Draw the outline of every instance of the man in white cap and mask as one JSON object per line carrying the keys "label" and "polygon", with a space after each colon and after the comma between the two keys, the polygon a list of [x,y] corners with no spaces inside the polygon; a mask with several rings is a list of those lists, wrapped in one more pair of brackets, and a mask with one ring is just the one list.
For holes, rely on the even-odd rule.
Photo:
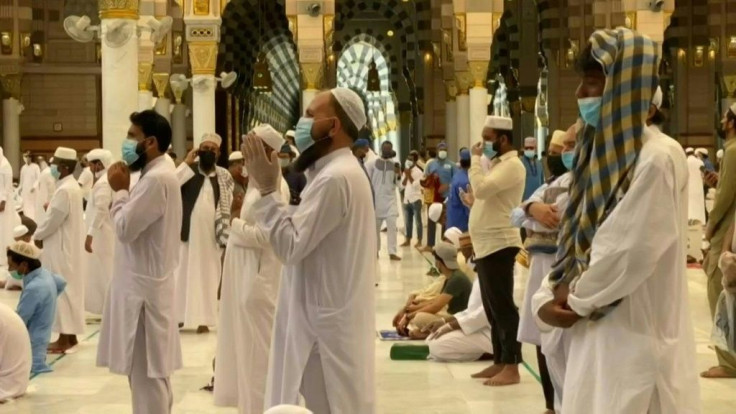
{"label": "man in white cap and mask", "polygon": [[181,191],[183,211],[181,233],[181,245],[179,265],[176,272],[177,288],[177,307],[180,326],[192,327],[196,326],[198,334],[209,332],[208,326],[217,325],[217,294],[221,272],[221,263],[220,258],[227,243],[227,237],[229,229],[234,183],[229,171],[215,164],[220,155],[221,137],[215,133],[204,134],[199,146],[191,151],[176,171],[181,185]]}
{"label": "man in white cap and mask", "polygon": [[293,130],[288,130],[284,135],[285,140],[286,142],[290,147],[292,151],[295,155],[295,157],[299,157],[299,151],[296,146],[295,143],[295,131]]}
{"label": "man in white cap and mask", "polygon": [[20,173],[19,188],[23,203],[23,214],[28,217],[34,220],[36,219],[35,198],[35,191],[33,191],[33,187],[40,175],[41,171],[38,165],[32,161],[29,151],[23,155],[24,164],[21,168]]}
{"label": "man in white cap and mask", "polygon": [[[4,156],[2,147],[0,147],[0,249],[0,253],[4,251],[6,247],[13,242],[13,230],[16,214],[13,202],[13,174],[12,167],[9,162]],[[7,268],[7,262],[4,254],[0,254],[0,264],[0,268]]]}
{"label": "man in white cap and mask", "polygon": [[543,166],[537,155],[537,139],[534,137],[527,137],[524,141],[524,150],[521,159],[526,171],[526,178],[523,196],[523,200],[527,200],[538,188],[544,184],[545,179]]}
{"label": "man in white cap and mask", "polygon": [[[41,172],[37,180],[33,186],[35,209],[35,214],[36,216],[34,220],[39,223],[44,219],[48,205],[56,189],[56,179],[51,174],[51,169],[47,167],[47,168],[41,170]],[[53,157],[49,161],[53,163]]]}
{"label": "man in white cap and mask", "polygon": [[[514,269],[515,258],[521,246],[520,230],[512,226],[510,219],[511,211],[522,202],[526,171],[513,146],[512,132],[513,126],[511,118],[488,115],[482,134],[483,141],[473,145],[469,177],[475,199],[470,212],[469,231],[473,241],[476,265],[484,308],[491,326],[495,364],[473,377],[487,378],[486,385],[497,386],[520,383],[518,365],[521,361],[521,346],[517,339],[519,313],[513,299]],[[491,160],[490,172],[485,173],[481,165],[482,154]]]}
{"label": "man in white cap and mask", "polygon": [[695,151],[695,155],[701,159],[704,163],[706,171],[713,172],[715,171],[715,168],[713,164],[710,160],[709,157],[709,153],[707,149],[703,148],[697,148]]}
{"label": "man in white cap and mask", "polygon": [[[218,325],[218,338],[215,371],[215,385],[214,393],[215,405],[238,407],[240,413],[257,413],[263,409],[273,324],[281,276],[282,264],[272,248],[265,233],[255,222],[253,204],[262,197],[255,181],[248,187],[242,207],[237,212],[234,208],[223,268],[221,298]],[[285,141],[280,133],[268,124],[261,124],[252,130],[249,135],[260,139],[268,156],[273,152],[279,152]],[[288,204],[290,193],[288,184],[282,176],[278,191],[282,202]]]}
{"label": "man in white cap and mask", "polygon": [[[380,233],[384,221],[387,228],[387,248],[391,261],[400,261],[397,248],[397,232],[398,206],[397,191],[401,176],[400,166],[395,160],[396,154],[390,141],[384,141],[381,147],[381,157],[375,160],[366,162],[365,169],[370,179],[375,196],[376,224],[376,232]],[[380,237],[377,237],[377,245],[380,253]]]}
{"label": "man in white cap and mask", "polygon": [[82,191],[73,174],[77,164],[77,154],[75,150],[59,146],[55,151],[54,160],[50,168],[52,176],[58,181],[56,191],[50,201],[43,221],[39,222],[34,238],[43,248],[42,261],[48,270],[63,277],[67,282],[67,287],[58,299],[54,332],[60,333],[59,340],[49,345],[50,351],[61,353],[77,344],[77,335],[83,334],[85,329],[85,262],[83,254],[85,229],[83,213],[83,202]]}
{"label": "man in white cap and mask", "polygon": [[247,171],[244,170],[243,166],[244,162],[242,152],[240,151],[233,151],[228,158],[228,169],[233,179],[234,185],[233,194],[234,192],[234,197],[239,197],[242,199],[246,191],[247,185]]}
{"label": "man in white cap and mask", "polygon": [[262,197],[253,206],[256,223],[263,230],[276,254],[285,265],[275,323],[265,409],[281,404],[296,404],[300,393],[304,396],[307,408],[319,414],[339,413],[372,414],[375,410],[375,385],[374,381],[375,339],[374,284],[376,268],[375,215],[369,180],[351,152],[351,147],[367,120],[362,98],[350,89],[337,88],[316,95],[296,127],[296,144],[301,154],[294,164],[297,170],[306,171],[308,182],[299,205],[292,213],[279,194],[280,168],[277,155],[266,156],[261,140],[251,136],[244,143],[245,164]]}
{"label": "man in white cap and mask", "polygon": [[85,296],[85,307],[88,312],[98,315],[102,315],[108,287],[112,278],[115,243],[115,236],[110,214],[113,193],[107,178],[107,170],[112,163],[112,155],[109,150],[95,149],[86,154],[90,170],[94,177],[94,183],[89,196],[86,208],[85,217],[87,231],[85,245],[85,258],[87,262],[87,269]]}

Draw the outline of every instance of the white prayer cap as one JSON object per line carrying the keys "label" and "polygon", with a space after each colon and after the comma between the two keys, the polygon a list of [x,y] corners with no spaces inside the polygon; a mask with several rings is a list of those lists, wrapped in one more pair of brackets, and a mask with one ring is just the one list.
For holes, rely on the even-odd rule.
{"label": "white prayer cap", "polygon": [[736,103],[735,103],[730,106],[730,111],[734,114],[736,115]]}
{"label": "white prayer cap", "polygon": [[718,160],[722,159],[724,154],[724,150],[723,149],[719,149],[716,154]]}
{"label": "white prayer cap", "polygon": [[685,153],[688,154],[692,154],[694,153],[694,149],[692,147],[688,147],[685,149]]}
{"label": "white prayer cap", "polygon": [[94,149],[86,155],[87,160],[91,162],[94,161],[98,161],[102,163],[105,168],[108,168],[112,161],[112,155],[110,151],[103,149]]}
{"label": "white prayer cap", "polygon": [[13,238],[16,239],[20,238],[28,234],[29,230],[25,225],[19,225],[13,228]]}
{"label": "white prayer cap", "polygon": [[293,130],[288,130],[285,134],[285,136],[295,138],[295,131]]}
{"label": "white prayer cap", "polygon": [[253,128],[252,132],[262,140],[270,147],[274,150],[279,151],[285,140],[282,136],[282,134],[276,130],[269,124],[261,124]]}
{"label": "white prayer cap", "polygon": [[312,411],[302,407],[291,405],[280,405],[271,408],[264,412],[264,414],[313,414]]}
{"label": "white prayer cap", "polygon": [[76,161],[77,157],[77,153],[74,149],[63,147],[58,147],[55,152],[54,154],[54,158],[58,158],[63,160]]}
{"label": "white prayer cap", "polygon": [[351,120],[356,128],[360,130],[365,126],[367,121],[364,104],[361,98],[357,93],[350,89],[341,87],[338,87],[331,90],[332,95],[334,96],[340,106]]}
{"label": "white prayer cap", "polygon": [[708,155],[708,150],[704,148],[697,148],[695,151],[696,154],[698,154],[706,156]]}
{"label": "white prayer cap", "polygon": [[222,139],[218,134],[214,133],[205,133],[202,137],[201,143],[202,142],[211,142],[215,143],[218,147],[220,147],[222,143]]}
{"label": "white prayer cap", "polygon": [[485,128],[490,128],[496,130],[503,130],[508,131],[513,130],[513,120],[510,118],[491,115],[492,116],[487,116],[485,124]]}
{"label": "white prayer cap", "polygon": [[452,228],[447,229],[444,234],[444,237],[450,241],[456,248],[460,248],[460,238],[463,234],[461,230],[456,227],[452,227]]}
{"label": "white prayer cap", "polygon": [[532,146],[536,147],[537,146],[537,142],[536,138],[532,137],[527,137],[526,139],[525,137],[524,144],[526,146]]}
{"label": "white prayer cap", "polygon": [[568,132],[560,130],[555,130],[552,135],[550,146],[554,145],[564,147],[564,140]]}
{"label": "white prayer cap", "polygon": [[653,96],[651,104],[655,106],[657,109],[661,109],[663,98],[663,93],[661,87],[658,86]]}
{"label": "white prayer cap", "polygon": [[429,207],[428,212],[428,216],[431,221],[436,222],[440,219],[443,209],[443,204],[441,203],[434,203]]}
{"label": "white prayer cap", "polygon": [[233,151],[229,156],[228,160],[231,162],[236,161],[243,160],[243,155],[241,151]]}
{"label": "white prayer cap", "polygon": [[32,244],[22,241],[18,241],[8,246],[8,250],[27,258],[38,260],[41,255],[41,251],[37,247]]}

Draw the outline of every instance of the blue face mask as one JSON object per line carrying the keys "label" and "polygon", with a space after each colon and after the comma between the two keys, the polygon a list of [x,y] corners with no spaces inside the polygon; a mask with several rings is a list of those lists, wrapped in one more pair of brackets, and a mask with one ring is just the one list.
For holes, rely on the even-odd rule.
{"label": "blue face mask", "polygon": [[485,156],[489,159],[491,159],[496,156],[497,152],[493,147],[493,143],[489,141],[484,142],[484,147],[483,151]]}
{"label": "blue face mask", "polygon": [[129,166],[139,159],[140,155],[136,152],[137,148],[138,142],[134,140],[130,139],[123,140],[122,149],[122,158],[125,163]]}
{"label": "blue face mask", "polygon": [[312,127],[314,123],[314,118],[301,117],[298,122],[295,128],[295,144],[300,152],[303,152],[314,144],[314,140],[311,134]]}
{"label": "blue face mask", "polygon": [[525,150],[524,153],[525,156],[530,159],[534,158],[536,154],[536,151],[534,150]]}
{"label": "blue face mask", "polygon": [[574,159],[575,153],[574,151],[570,151],[568,152],[564,152],[561,154],[561,158],[563,163],[565,167],[569,171],[573,169],[574,165]]}
{"label": "blue face mask", "polygon": [[585,123],[592,126],[597,127],[600,120],[601,113],[602,97],[591,97],[587,98],[578,99],[578,105],[581,116]]}
{"label": "blue face mask", "polygon": [[23,276],[17,272],[17,270],[11,272],[11,277],[16,280],[22,280]]}
{"label": "blue face mask", "polygon": [[50,174],[57,180],[59,179],[61,174],[59,170],[58,171],[58,166],[54,164],[53,163],[50,167]]}

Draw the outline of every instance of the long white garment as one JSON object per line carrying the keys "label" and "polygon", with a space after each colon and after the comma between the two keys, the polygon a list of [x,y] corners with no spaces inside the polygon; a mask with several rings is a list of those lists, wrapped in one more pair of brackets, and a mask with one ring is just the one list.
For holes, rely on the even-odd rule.
{"label": "long white garment", "polygon": [[101,315],[104,309],[104,303],[113,272],[113,260],[115,253],[115,235],[110,214],[113,193],[108,182],[106,170],[93,186],[88,201],[85,216],[87,235],[92,237],[92,253],[84,252],[85,259],[87,263],[86,270],[85,308],[88,312]]}
{"label": "long white garment", "polygon": [[0,203],[4,202],[5,206],[4,211],[0,212],[0,257],[0,266],[7,266],[7,258],[5,253],[6,247],[13,242],[13,226],[16,214],[13,202],[13,185],[12,181],[13,177],[12,168],[9,162],[4,156],[2,147],[0,147]]}
{"label": "long white garment", "polygon": [[111,372],[126,375],[131,375],[133,349],[140,314],[144,310],[147,361],[149,378],[166,378],[182,365],[180,342],[175,312],[175,285],[174,272],[178,259],[178,245],[182,215],[180,187],[173,167],[160,156],[147,164],[136,187],[130,192],[123,190],[114,193],[111,214],[116,237],[113,277],[105,304],[98,348],[97,366],[108,366]]}
{"label": "long white garment", "polygon": [[92,189],[94,180],[94,175],[91,171],[90,167],[85,167],[82,171],[77,181],[80,186],[82,190],[82,194],[85,200],[88,199],[90,193]]}
{"label": "long white garment", "polygon": [[[276,306],[281,276],[282,265],[271,247],[263,230],[255,224],[253,204],[262,197],[252,181],[245,194],[240,217],[233,220],[224,259],[218,329],[218,337],[215,370],[215,384],[214,397],[215,405],[239,407],[239,413],[260,413],[264,405],[269,355]],[[290,196],[288,183],[282,177],[280,193],[282,202],[288,204]]]}
{"label": "long white garment", "polygon": [[[189,238],[188,242],[179,242],[180,248],[179,264],[175,272],[176,278],[177,317],[179,322],[188,327],[207,326],[215,326],[217,322],[217,292],[222,268],[221,263],[222,251],[218,245],[215,234],[215,224],[216,210],[214,189],[208,176],[204,181],[191,214]],[[182,176],[181,171],[191,172],[191,168],[184,162],[177,170],[180,184],[186,183],[193,175]]]}
{"label": "long white garment", "polygon": [[376,159],[365,162],[365,168],[372,185],[375,195],[375,201],[376,217],[383,219],[393,218],[394,222],[398,214],[397,191],[399,183],[397,179],[399,176],[395,171],[395,160]]}
{"label": "long white garment", "polygon": [[283,273],[274,331],[265,408],[286,404],[296,404],[301,388],[309,409],[319,414],[372,414],[375,409],[374,361],[375,357],[375,333],[374,290],[376,245],[375,218],[370,185],[363,170],[349,149],[340,149],[318,160],[307,172],[308,183],[302,194],[302,202],[294,213],[290,213],[278,194],[269,195],[256,202],[254,208],[258,225],[265,231],[274,250],[285,266]]}
{"label": "long white garment", "polygon": [[706,222],[705,211],[705,194],[703,188],[703,184],[701,168],[705,166],[702,160],[693,155],[687,156],[688,178],[688,219],[691,221],[699,221],[703,226]]}
{"label": "long white garment", "polygon": [[43,241],[43,248],[41,261],[48,270],[61,276],[67,281],[66,287],[57,300],[57,310],[53,330],[58,333],[79,335],[84,333],[85,323],[85,269],[86,263],[83,256],[85,236],[81,189],[71,174],[58,182],[57,189],[50,202],[43,222],[40,223],[34,235],[35,240]]}
{"label": "long white garment", "polygon": [[38,165],[34,163],[26,164],[21,167],[19,185],[23,206],[23,214],[33,220],[36,220],[36,202],[35,204],[36,193],[34,190],[34,185],[40,176],[41,171]]}
{"label": "long white garment", "polygon": [[662,133],[646,129],[643,135],[643,144],[629,190],[597,231],[593,240],[589,267],[580,277],[568,299],[568,306],[581,316],[590,315],[592,311],[623,299],[617,307],[599,321],[581,320],[569,329],[570,345],[564,383],[562,412],[566,414],[665,413],[692,414],[700,412],[700,403],[694,338],[689,307],[685,259],[688,182],[687,162],[678,143]]}
{"label": "long white garment", "polygon": [[22,396],[28,387],[32,363],[31,343],[28,331],[23,321],[14,310],[0,302],[0,403],[8,399]]}
{"label": "long white garment", "polygon": [[42,170],[36,183],[33,185],[35,197],[34,201],[35,203],[35,210],[36,216],[35,220],[37,224],[44,221],[46,214],[46,209],[56,189],[56,181],[51,174],[50,168],[47,167],[46,169]]}

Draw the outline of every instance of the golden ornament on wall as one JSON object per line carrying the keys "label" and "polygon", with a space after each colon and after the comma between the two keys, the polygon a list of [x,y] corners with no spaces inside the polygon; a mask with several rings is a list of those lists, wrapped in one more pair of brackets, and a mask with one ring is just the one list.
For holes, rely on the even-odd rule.
{"label": "golden ornament on wall", "polygon": [[188,44],[190,56],[190,63],[192,67],[192,74],[214,74],[216,68],[217,48],[217,42],[191,42]]}
{"label": "golden ornament on wall", "polygon": [[139,16],[139,0],[98,0],[99,17],[102,19],[129,19],[138,20]]}
{"label": "golden ornament on wall", "polygon": [[204,16],[209,15],[210,9],[210,1],[208,0],[193,0],[194,2],[193,4],[194,14],[198,16]]}
{"label": "golden ornament on wall", "polygon": [[458,31],[458,50],[463,51],[467,51],[467,38],[466,13],[455,13],[455,19]]}

